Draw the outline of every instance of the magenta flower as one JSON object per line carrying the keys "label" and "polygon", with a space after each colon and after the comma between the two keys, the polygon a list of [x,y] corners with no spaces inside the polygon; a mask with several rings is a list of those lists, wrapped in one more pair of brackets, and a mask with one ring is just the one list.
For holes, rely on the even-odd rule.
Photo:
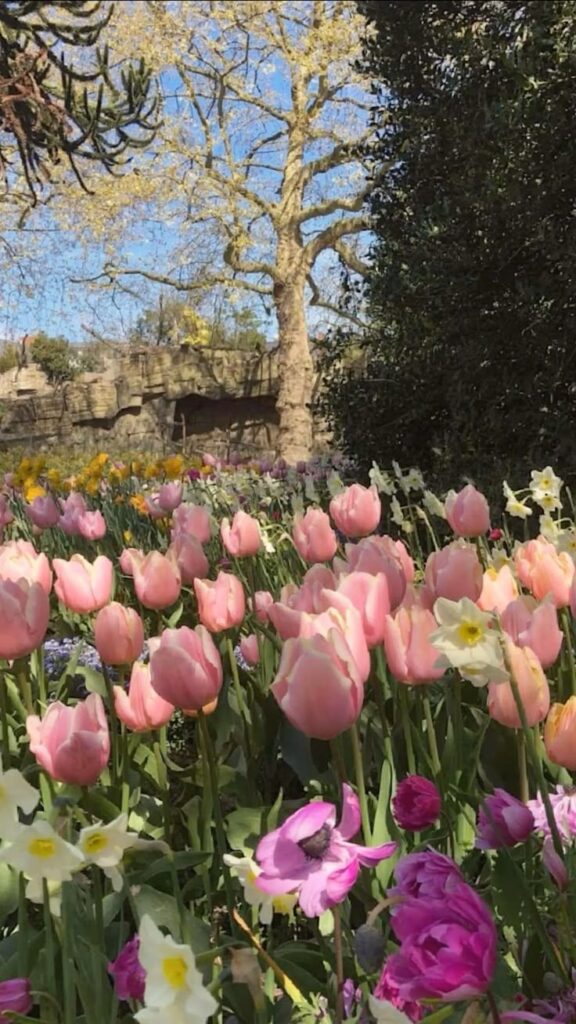
{"label": "magenta flower", "polygon": [[457,866],[449,857],[431,850],[426,850],[405,856],[399,861],[394,870],[396,885],[393,889],[389,890],[389,895],[400,895],[404,897],[420,897],[438,899],[442,899],[448,896],[464,879]]}
{"label": "magenta flower", "polygon": [[413,1022],[419,1022],[423,1017],[425,1013],[424,1006],[416,1001],[403,999],[399,994],[398,985],[391,978],[387,965],[385,964],[373,993],[374,997],[380,1000],[388,1002],[398,1010],[403,1013]]}
{"label": "magenta flower", "polygon": [[441,796],[434,783],[423,777],[416,775],[412,775],[405,778],[397,787],[392,803],[394,817],[399,826],[403,829],[413,831],[418,831],[434,824],[440,814],[441,806]]}
{"label": "magenta flower", "polygon": [[261,839],[255,854],[262,873],[257,877],[257,888],[272,895],[297,891],[299,903],[306,916],[315,917],[344,899],[356,881],[361,865],[372,867],[395,852],[396,843],[389,843],[376,847],[366,847],[348,841],[358,832],[360,825],[360,812],[358,799],[350,787],[343,784],[343,808],[340,823],[336,828],[336,809],[334,805],[323,801],[314,801],[294,813],[278,828]]}
{"label": "magenta flower", "polygon": [[5,1013],[16,1013],[24,1015],[28,1014],[32,1007],[33,1003],[29,980],[25,978],[16,978],[0,982],[0,1022],[8,1022],[9,1018],[5,1016]]}
{"label": "magenta flower", "polygon": [[519,842],[523,842],[532,832],[534,828],[534,817],[531,811],[525,804],[502,789],[496,789],[493,794],[486,797],[479,811],[477,831],[475,846],[480,849],[496,849],[506,846],[512,846]]}
{"label": "magenta flower", "polygon": [[400,999],[411,1001],[435,999],[451,1002],[474,998],[487,990],[491,983],[497,960],[497,931],[488,908],[472,888],[453,874],[444,873],[444,886],[449,883],[448,890],[441,885],[435,895],[425,895],[421,889],[419,896],[409,896],[394,906],[391,912],[392,929],[400,943],[400,950],[388,958],[385,967],[390,984],[397,986]]}
{"label": "magenta flower", "polygon": [[115,960],[109,963],[107,969],[114,979],[115,993],[119,1000],[133,999],[139,1001],[143,1000],[145,988],[146,973],[140,962],[138,957],[140,940],[137,934],[125,944]]}
{"label": "magenta flower", "polygon": [[[559,834],[565,843],[571,843],[576,837],[576,787],[565,787],[561,785],[556,785],[556,793],[550,793],[550,800]],[[534,817],[534,829],[546,835],[550,835],[550,828],[547,819],[544,803],[540,794],[538,792],[536,799],[530,800],[527,805]]]}

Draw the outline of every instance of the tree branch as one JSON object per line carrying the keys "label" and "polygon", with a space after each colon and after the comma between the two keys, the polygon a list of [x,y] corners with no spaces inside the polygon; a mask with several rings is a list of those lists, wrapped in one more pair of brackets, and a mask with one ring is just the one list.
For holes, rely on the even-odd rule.
{"label": "tree branch", "polygon": [[337,197],[309,206],[301,212],[298,218],[298,223],[302,224],[308,220],[320,218],[342,211],[347,212],[359,212],[363,208],[365,199],[369,194],[371,190],[371,185],[368,185],[352,198]]}
{"label": "tree branch", "polygon": [[371,224],[368,214],[355,217],[345,218],[335,222],[322,231],[305,246],[304,253],[309,266],[313,265],[319,254],[327,249],[334,249],[339,240],[347,235],[358,234],[370,228]]}
{"label": "tree branch", "polygon": [[198,291],[220,285],[227,285],[231,287],[254,292],[261,295],[272,295],[272,286],[268,286],[255,282],[250,282],[223,274],[213,274],[206,277],[201,281],[193,281],[183,282],[170,277],[139,269],[129,268],[124,269],[107,266],[102,273],[89,278],[71,279],[72,283],[92,283],[107,277],[109,283],[113,283],[121,276],[138,276],[153,282],[166,285],[182,292]]}
{"label": "tree branch", "polygon": [[321,297],[319,288],[311,273],[307,277],[307,282],[312,294],[310,301],[310,306],[318,307],[326,309],[334,313],[340,318],[347,320],[360,328],[366,328],[367,324],[355,315],[344,310],[338,306],[326,300]]}

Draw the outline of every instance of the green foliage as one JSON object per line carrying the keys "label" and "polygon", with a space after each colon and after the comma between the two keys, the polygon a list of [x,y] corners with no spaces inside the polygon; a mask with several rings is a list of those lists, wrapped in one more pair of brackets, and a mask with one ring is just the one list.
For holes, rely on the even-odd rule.
{"label": "green foliage", "polygon": [[0,353],[0,374],[7,372],[18,365],[18,346],[12,343],[6,343],[3,347]]}
{"label": "green foliage", "polygon": [[[373,459],[419,465],[435,483],[454,484],[468,475],[485,487],[496,478],[523,479],[531,466],[559,461],[570,478],[576,470],[571,428],[576,410],[576,381],[573,340],[576,327],[576,282],[573,254],[576,238],[575,200],[576,8],[570,2],[400,2],[363,3],[377,31],[366,51],[366,64],[378,85],[376,115],[380,128],[376,153],[377,179],[370,203],[375,222],[374,270],[365,290],[372,326],[362,337],[338,336],[324,365],[328,380],[324,403],[343,448],[367,468]],[[353,344],[355,359],[347,358]]]}
{"label": "green foliage", "polygon": [[160,346],[209,346],[215,348],[227,348],[254,351],[264,351],[267,339],[260,329],[260,323],[253,309],[249,307],[232,308],[226,316],[216,316],[209,322],[185,301],[161,295],[157,306],[148,308],[138,319],[128,338],[132,344]]}
{"label": "green foliage", "polygon": [[14,174],[22,172],[32,201],[36,202],[36,190],[50,179],[52,168],[66,157],[83,188],[82,160],[96,161],[110,171],[121,164],[131,149],[144,147],[152,140],[156,126],[154,119],[157,103],[152,91],[150,72],[141,61],[138,67],[128,65],[121,69],[119,78],[113,74],[106,47],[100,49],[98,44],[112,13],[112,5],[91,0],[64,0],[55,3],[5,0],[0,5],[0,165],[7,185],[14,184]]}
{"label": "green foliage", "polygon": [[31,344],[31,354],[34,361],[47,376],[51,383],[60,383],[73,378],[78,373],[74,360],[72,347],[68,341],[61,337],[52,338],[41,332]]}

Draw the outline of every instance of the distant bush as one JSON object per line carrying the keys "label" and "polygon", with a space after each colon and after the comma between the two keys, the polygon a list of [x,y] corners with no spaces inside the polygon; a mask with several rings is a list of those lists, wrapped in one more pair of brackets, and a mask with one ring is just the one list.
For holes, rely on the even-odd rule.
{"label": "distant bush", "polygon": [[79,371],[75,354],[69,342],[61,337],[50,337],[40,332],[31,344],[30,351],[33,360],[47,376],[49,381],[54,384],[73,379]]}
{"label": "distant bush", "polygon": [[0,374],[7,372],[18,365],[18,346],[12,343],[5,344],[0,352]]}

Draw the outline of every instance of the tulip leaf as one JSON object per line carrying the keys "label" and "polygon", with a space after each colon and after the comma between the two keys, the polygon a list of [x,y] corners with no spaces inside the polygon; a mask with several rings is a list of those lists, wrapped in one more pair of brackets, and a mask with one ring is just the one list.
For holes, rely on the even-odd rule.
{"label": "tulip leaf", "polygon": [[138,883],[144,882],[165,872],[170,872],[173,866],[177,871],[203,863],[211,855],[211,851],[180,851],[170,856],[164,856],[155,860],[153,864],[149,865],[142,873],[138,875]]}

